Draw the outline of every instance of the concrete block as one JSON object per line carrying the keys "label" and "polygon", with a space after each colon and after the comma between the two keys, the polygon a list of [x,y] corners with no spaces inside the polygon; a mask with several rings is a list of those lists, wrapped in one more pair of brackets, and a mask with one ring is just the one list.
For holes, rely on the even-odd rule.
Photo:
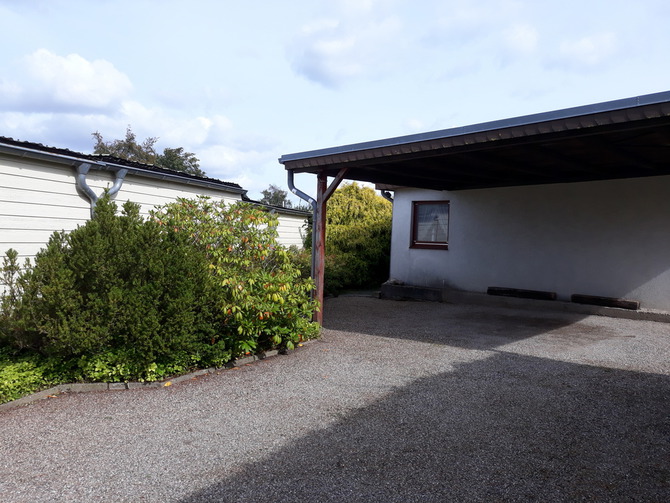
{"label": "concrete block", "polygon": [[443,300],[442,289],[406,285],[388,284],[384,283],[381,287],[380,299],[401,300],[415,300],[439,302]]}
{"label": "concrete block", "polygon": [[86,392],[101,391],[105,391],[109,389],[108,383],[68,383],[57,386],[61,392],[68,392],[75,393]]}
{"label": "concrete block", "polygon": [[246,356],[246,357],[235,360],[235,365],[238,366],[245,365],[253,362],[257,360],[257,357],[256,357],[252,355],[250,356]]}

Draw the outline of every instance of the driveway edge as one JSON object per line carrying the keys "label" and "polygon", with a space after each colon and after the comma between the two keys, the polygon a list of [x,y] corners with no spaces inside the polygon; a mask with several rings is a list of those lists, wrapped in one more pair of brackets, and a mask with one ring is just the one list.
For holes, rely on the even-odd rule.
{"label": "driveway edge", "polygon": [[[158,388],[166,387],[202,376],[237,367],[276,356],[280,354],[277,349],[254,355],[250,355],[232,361],[222,367],[212,367],[198,370],[182,375],[160,381],[149,382],[77,383],[63,383],[0,405],[0,412],[27,405],[43,399],[50,398],[62,393],[77,393],[139,389]],[[303,346],[313,340],[301,342]]]}

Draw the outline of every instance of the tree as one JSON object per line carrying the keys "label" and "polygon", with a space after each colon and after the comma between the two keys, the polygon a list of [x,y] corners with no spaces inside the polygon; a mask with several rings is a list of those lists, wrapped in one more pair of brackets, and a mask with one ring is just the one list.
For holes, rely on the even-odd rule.
{"label": "tree", "polygon": [[[331,271],[329,275],[333,284],[338,269],[343,275],[342,288],[378,286],[388,279],[390,260],[390,248],[392,207],[391,203],[379,195],[371,188],[362,186],[354,182],[342,186],[334,192],[327,204],[326,254],[331,256]],[[329,267],[327,259],[326,266],[327,274]]]}
{"label": "tree", "polygon": [[105,142],[101,134],[97,131],[92,134],[96,141],[93,152],[95,154],[111,155],[125,160],[149,164],[155,164],[157,156],[154,146],[158,139],[157,137],[150,137],[146,139],[141,143],[137,143],[136,136],[129,125],[126,131],[126,135],[124,139]]}
{"label": "tree", "polygon": [[129,125],[124,139],[105,142],[101,134],[97,131],[92,134],[96,142],[92,153],[97,154],[109,155],[130,161],[148,164],[153,164],[159,167],[198,176],[205,176],[205,172],[199,168],[199,159],[192,153],[185,151],[183,147],[173,148],[165,148],[162,154],[157,154],[155,147],[158,137],[150,137],[139,143]]}
{"label": "tree", "polygon": [[287,208],[292,208],[293,206],[292,202],[288,198],[287,191],[281,189],[277,186],[271,183],[267,189],[261,192],[263,196],[260,201],[260,202],[265,204]]}
{"label": "tree", "polygon": [[156,164],[164,168],[187,173],[198,176],[205,176],[205,172],[199,168],[199,159],[192,153],[184,151],[183,147],[176,148],[165,148],[162,155],[158,155],[156,159]]}
{"label": "tree", "polygon": [[[325,289],[327,294],[336,294],[345,289],[376,287],[388,279],[390,260],[390,249],[392,206],[390,202],[375,193],[374,189],[354,183],[344,184],[334,192],[327,204],[326,223]],[[305,248],[311,248],[311,229],[304,242]],[[301,266],[307,271],[307,263],[304,257]]]}

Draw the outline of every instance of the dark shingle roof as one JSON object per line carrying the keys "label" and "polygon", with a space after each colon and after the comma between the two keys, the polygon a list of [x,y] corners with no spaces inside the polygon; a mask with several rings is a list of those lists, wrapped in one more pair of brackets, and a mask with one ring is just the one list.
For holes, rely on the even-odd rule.
{"label": "dark shingle roof", "polygon": [[163,174],[172,177],[182,178],[185,182],[192,181],[198,181],[231,189],[236,192],[245,192],[241,186],[232,182],[227,182],[214,178],[197,176],[182,172],[167,169],[154,165],[127,160],[110,155],[102,154],[86,154],[62,148],[47,146],[39,143],[17,140],[8,137],[0,136],[0,145],[14,146],[20,149],[43,153],[61,157],[99,162],[130,168],[136,172],[142,172],[158,174]]}

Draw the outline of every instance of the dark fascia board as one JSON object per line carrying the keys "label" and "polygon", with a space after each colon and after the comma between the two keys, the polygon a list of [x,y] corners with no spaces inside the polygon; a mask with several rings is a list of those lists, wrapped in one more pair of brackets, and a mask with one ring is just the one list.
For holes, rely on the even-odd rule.
{"label": "dark fascia board", "polygon": [[0,152],[17,157],[25,157],[74,166],[86,163],[93,165],[94,169],[118,171],[122,168],[135,175],[172,181],[185,184],[202,186],[237,194],[246,194],[247,191],[237,184],[222,181],[217,179],[201,177],[135,162],[131,162],[105,155],[84,154],[66,149],[53,148],[34,143],[19,141],[4,137],[0,137]]}
{"label": "dark fascia board", "polygon": [[[284,155],[279,158],[281,165],[302,160],[375,149],[386,148],[428,141],[437,140],[522,126],[538,124],[551,121],[571,119],[600,113],[604,113],[650,105],[665,103],[670,103],[670,90],[657,93],[565,109],[528,115],[465,126],[435,131],[335,147]],[[285,169],[293,169],[289,165]]]}

